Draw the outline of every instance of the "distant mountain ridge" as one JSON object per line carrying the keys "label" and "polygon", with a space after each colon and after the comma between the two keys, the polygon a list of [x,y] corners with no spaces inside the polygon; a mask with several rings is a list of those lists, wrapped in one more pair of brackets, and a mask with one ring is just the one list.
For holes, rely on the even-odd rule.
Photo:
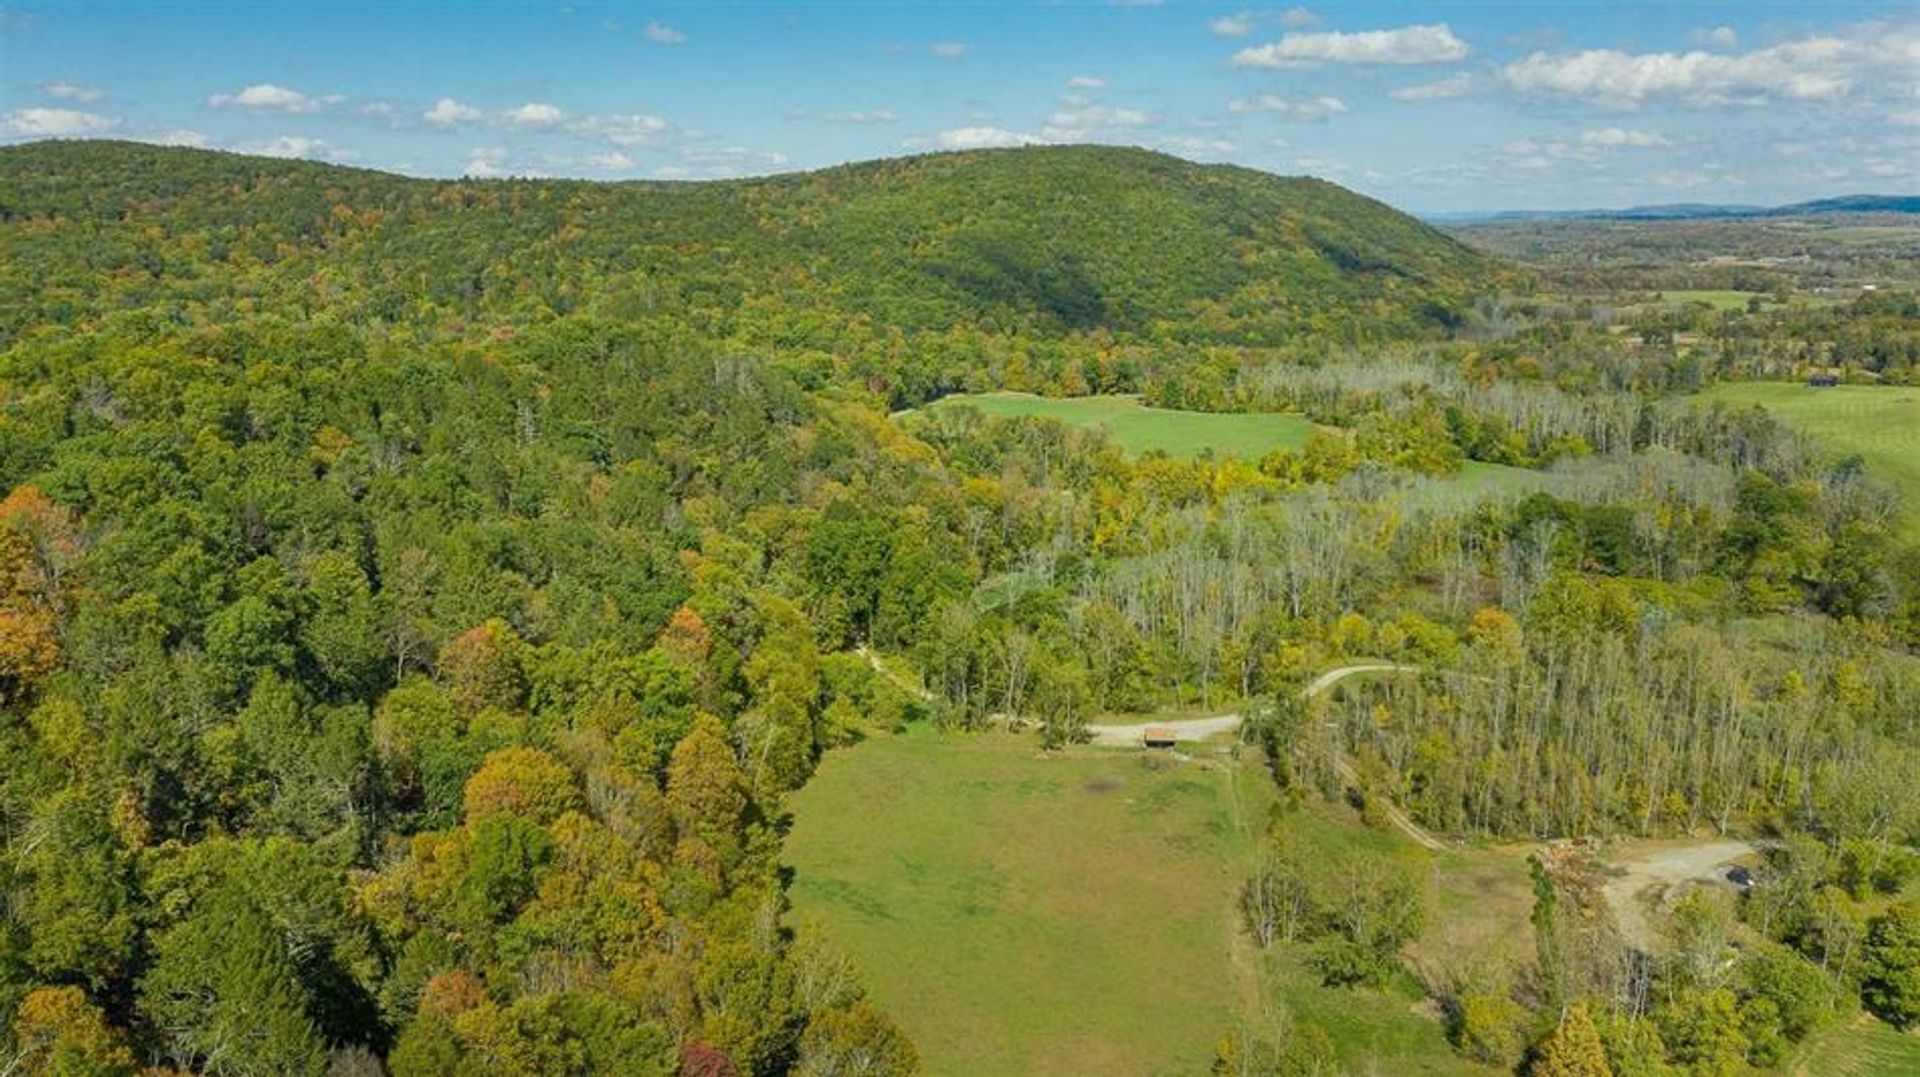
{"label": "distant mountain ridge", "polygon": [[1422,219],[1452,224],[1515,222],[1534,220],[1666,220],[1797,217],[1841,213],[1877,213],[1920,214],[1920,195],[1888,195],[1854,194],[1773,206],[1745,204],[1678,203],[1607,209],[1547,210],[1518,210],[1425,214]]}
{"label": "distant mountain ridge", "polygon": [[209,323],[253,310],[309,310],[320,288],[332,314],[369,323],[431,325],[515,324],[574,313],[675,324],[710,338],[836,349],[854,335],[964,331],[1049,338],[1100,331],[1186,344],[1278,345],[1300,340],[1359,341],[1432,331],[1449,324],[1504,265],[1406,214],[1325,181],[1194,162],[1142,150],[1103,146],[1055,146],[923,155],[757,178],[703,182],[419,179],[333,165],[121,142],[63,141],[0,147],[0,242],[10,249],[0,312],[0,339],[24,326],[85,322],[121,309],[157,305]]}

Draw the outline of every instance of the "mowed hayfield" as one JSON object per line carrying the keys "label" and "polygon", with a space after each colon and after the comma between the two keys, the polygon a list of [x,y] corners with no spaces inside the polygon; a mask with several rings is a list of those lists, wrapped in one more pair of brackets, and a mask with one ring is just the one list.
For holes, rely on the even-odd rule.
{"label": "mowed hayfield", "polygon": [[1278,413],[1211,413],[1147,407],[1131,396],[1110,395],[1064,398],[1052,398],[1012,392],[949,395],[928,407],[932,408],[971,407],[997,417],[1042,416],[1075,426],[1104,428],[1120,449],[1133,455],[1159,450],[1173,456],[1190,457],[1210,451],[1217,455],[1254,459],[1274,451],[1299,449],[1316,427],[1303,416]]}
{"label": "mowed hayfield", "polygon": [[[1204,1072],[1220,1034],[1264,1015],[1286,1011],[1325,1027],[1348,1065],[1399,1073],[1483,1073],[1451,1052],[1438,1020],[1418,1010],[1412,992],[1323,989],[1294,953],[1259,953],[1241,929],[1234,903],[1275,800],[1271,779],[1257,763],[1216,758],[1182,763],[1167,755],[1088,747],[1044,754],[1030,735],[944,733],[917,728],[831,753],[793,801],[794,824],[786,848],[798,931],[852,957],[873,996],[916,1041],[929,1074],[1188,1074]],[[1304,840],[1402,844],[1332,813],[1306,811],[1288,817]]]}
{"label": "mowed hayfield", "polygon": [[1783,1068],[1794,1077],[1909,1077],[1920,1072],[1920,1034],[1901,1032],[1869,1015],[1859,1014],[1847,1021],[1814,1034],[1791,1055]]}
{"label": "mowed hayfield", "polygon": [[1894,386],[1843,386],[1815,388],[1798,383],[1742,382],[1717,385],[1708,391],[1705,397],[1738,406],[1760,405],[1785,422],[1808,433],[1839,455],[1857,453],[1865,460],[1869,474],[1903,492],[1908,532],[1920,536],[1920,389]]}
{"label": "mowed hayfield", "polygon": [[795,823],[786,850],[795,872],[791,893],[800,927],[852,956],[875,997],[917,1042],[930,1074],[1203,1073],[1216,1038],[1233,1022],[1240,996],[1230,954],[1235,890],[1247,873],[1272,786],[1257,769],[1170,765],[1159,757],[1089,750],[1045,755],[1029,735],[943,734],[918,728],[832,753],[792,803]]}

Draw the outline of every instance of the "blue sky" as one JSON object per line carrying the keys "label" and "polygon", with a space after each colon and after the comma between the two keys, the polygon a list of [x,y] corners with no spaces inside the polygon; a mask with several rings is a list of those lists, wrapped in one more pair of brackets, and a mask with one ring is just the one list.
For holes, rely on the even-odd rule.
{"label": "blue sky", "polygon": [[1131,144],[1287,174],[1313,173],[1417,211],[1566,207],[1680,201],[1778,202],[1843,193],[1920,191],[1920,9],[1912,3],[1328,3],[1263,5],[1181,2],[691,4],[0,3],[0,139],[119,137],[321,159],[429,176],[532,174],[606,178],[706,178],[796,169],[945,148],[1080,140]]}

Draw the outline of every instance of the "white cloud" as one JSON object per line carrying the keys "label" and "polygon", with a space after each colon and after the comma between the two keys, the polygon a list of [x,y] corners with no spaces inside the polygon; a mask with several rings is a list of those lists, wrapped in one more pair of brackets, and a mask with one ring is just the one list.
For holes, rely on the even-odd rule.
{"label": "white cloud", "polygon": [[1177,136],[1162,140],[1161,145],[1172,152],[1193,156],[1212,156],[1232,153],[1238,148],[1236,143],[1229,140],[1209,138],[1202,136]]}
{"label": "white cloud", "polygon": [[1677,189],[1695,189],[1719,182],[1725,182],[1725,179],[1703,170],[1682,169],[1665,171],[1654,173],[1647,177],[1649,181],[1661,187]]}
{"label": "white cloud", "polygon": [[1438,81],[1397,89],[1390,92],[1391,98],[1402,101],[1417,101],[1447,99],[1464,96],[1471,91],[1472,81],[1468,74],[1462,73]]}
{"label": "white cloud", "polygon": [[988,126],[974,126],[945,130],[935,136],[934,142],[939,148],[949,150],[965,150],[1010,147],[1036,144],[1041,140],[1034,136]]}
{"label": "white cloud", "polygon": [[1690,40],[1696,44],[1724,48],[1734,48],[1738,42],[1738,34],[1732,26],[1722,25],[1716,27],[1695,29],[1689,36]]}
{"label": "white cloud", "polygon": [[1041,132],[1042,141],[1067,142],[1096,140],[1102,132],[1129,130],[1150,126],[1158,122],[1156,117],[1142,110],[1107,106],[1069,98],[1067,105],[1051,114]]}
{"label": "white cloud", "polygon": [[109,131],[118,125],[118,120],[82,111],[59,108],[28,108],[10,111],[0,118],[0,130],[12,135],[32,137],[66,137],[96,135]]}
{"label": "white cloud", "polygon": [[1892,123],[1899,126],[1920,127],[1920,110],[1890,113],[1887,118]]}
{"label": "white cloud", "polygon": [[1760,104],[1775,98],[1804,101],[1831,100],[1846,96],[1868,68],[1884,65],[1906,71],[1920,64],[1920,35],[1883,34],[1868,38],[1811,37],[1741,54],[1724,54],[1701,51],[1632,54],[1610,49],[1595,49],[1562,56],[1536,52],[1505,67],[1504,78],[1516,89],[1584,98],[1604,104],[1633,105],[1664,97],[1693,105]]}
{"label": "white cloud", "polygon": [[1321,20],[1315,13],[1303,7],[1294,7],[1281,12],[1257,12],[1246,10],[1212,19],[1207,25],[1210,32],[1220,37],[1246,37],[1255,30],[1258,23],[1267,20],[1277,20],[1284,28],[1299,29],[1317,25]]}
{"label": "white cloud", "polygon": [[1597,148],[1617,148],[1621,147],[1640,148],[1660,147],[1670,145],[1669,140],[1655,132],[1614,127],[1583,131],[1579,137],[1580,145]]}
{"label": "white cloud", "polygon": [[1208,22],[1208,29],[1217,36],[1230,37],[1245,37],[1253,32],[1255,20],[1255,15],[1247,10],[1235,14],[1218,17]]}
{"label": "white cloud", "polygon": [[670,125],[663,117],[636,113],[586,117],[567,126],[572,133],[601,138],[617,146],[630,147],[648,144],[667,131]]}
{"label": "white cloud", "polygon": [[292,113],[312,113],[345,99],[340,95],[331,94],[316,98],[297,90],[269,83],[250,85],[233,94],[221,93],[210,96],[207,101],[208,107],[219,108],[235,107],[262,111],[274,111]]}
{"label": "white cloud", "polygon": [[101,100],[107,95],[98,88],[66,81],[57,81],[41,85],[40,89],[48,96],[56,99],[77,101],[83,103],[93,103]]}
{"label": "white cloud", "polygon": [[1148,126],[1155,122],[1151,114],[1141,110],[1106,106],[1097,104],[1080,104],[1056,111],[1049,116],[1048,123],[1054,126],[1080,128]]}
{"label": "white cloud", "polygon": [[551,104],[536,102],[530,102],[500,114],[502,120],[510,125],[535,128],[550,128],[558,125],[566,118],[563,110]]}
{"label": "white cloud", "polygon": [[422,114],[422,121],[437,127],[450,127],[462,124],[477,122],[484,117],[481,110],[449,97],[442,97],[429,109]]}
{"label": "white cloud", "polygon": [[851,110],[830,114],[826,118],[831,122],[855,125],[872,125],[896,122],[899,116],[891,110],[883,108],[863,110]]}
{"label": "white cloud", "polygon": [[463,172],[465,176],[476,178],[497,178],[511,174],[502,167],[507,159],[507,151],[500,147],[474,147],[469,152],[469,160]]}
{"label": "white cloud", "polygon": [[273,157],[288,158],[303,158],[332,161],[353,160],[357,155],[350,151],[340,149],[321,139],[294,135],[282,135],[269,140],[245,144],[239,147],[244,152]]}
{"label": "white cloud", "polygon": [[933,55],[946,59],[956,59],[965,56],[968,51],[968,46],[965,42],[955,41],[941,41],[933,44],[930,49]]}
{"label": "white cloud", "polygon": [[1276,43],[1244,49],[1231,58],[1235,66],[1280,68],[1327,62],[1375,65],[1421,64],[1456,61],[1465,58],[1471,49],[1443,23],[1355,33],[1333,32],[1287,33]]}
{"label": "white cloud", "polygon": [[664,178],[686,179],[705,178],[724,178],[764,172],[787,164],[788,158],[783,153],[752,150],[741,146],[721,147],[690,147],[680,152],[680,163],[660,166],[654,170],[654,175]]}
{"label": "white cloud", "polygon": [[1348,111],[1347,105],[1337,97],[1325,96],[1297,99],[1289,99],[1273,94],[1261,94],[1251,98],[1238,99],[1229,103],[1229,110],[1236,113],[1260,113],[1276,115],[1286,119],[1307,122],[1317,122]]}
{"label": "white cloud", "polygon": [[1106,80],[1102,77],[1083,75],[1075,75],[1068,80],[1068,85],[1075,88],[1090,89],[1097,89],[1104,88],[1107,84]]}
{"label": "white cloud", "polygon": [[628,171],[636,167],[635,159],[624,153],[616,150],[589,155],[584,159],[587,164],[595,168],[607,171]]}
{"label": "white cloud", "polygon": [[656,44],[667,45],[676,45],[684,43],[687,39],[684,33],[656,21],[649,21],[646,25],[643,32],[648,39]]}
{"label": "white cloud", "polygon": [[142,140],[164,146],[174,146],[196,148],[204,148],[209,145],[210,139],[206,134],[188,129],[174,129],[163,131]]}

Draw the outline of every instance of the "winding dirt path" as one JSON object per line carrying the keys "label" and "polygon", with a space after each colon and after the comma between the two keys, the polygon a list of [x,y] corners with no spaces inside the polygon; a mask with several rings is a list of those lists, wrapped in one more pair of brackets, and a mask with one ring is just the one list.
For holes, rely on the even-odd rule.
{"label": "winding dirt path", "polygon": [[[1213,735],[1236,731],[1244,721],[1241,712],[1191,719],[1125,724],[1091,725],[1086,728],[1093,744],[1118,747],[1137,747],[1143,744],[1145,731],[1150,728],[1164,728],[1171,731],[1175,740],[1181,742],[1201,741]],[[1350,664],[1327,671],[1313,680],[1301,692],[1302,699],[1311,699],[1322,694],[1349,677],[1370,673],[1393,672],[1420,672],[1419,667],[1384,662]],[[1446,849],[1445,844],[1390,801],[1383,801],[1383,813],[1389,822],[1417,844],[1434,851]],[[1360,783],[1357,774],[1344,756],[1335,756],[1333,763],[1342,780],[1357,787]]]}
{"label": "winding dirt path", "polygon": [[[1091,744],[1114,747],[1140,747],[1149,728],[1169,728],[1176,742],[1197,742],[1219,734],[1237,732],[1244,720],[1240,711],[1223,714],[1189,719],[1122,724],[1097,724],[1086,727]],[[1365,662],[1346,665],[1321,673],[1300,692],[1303,699],[1315,698],[1351,676],[1382,672],[1421,673],[1420,667],[1386,662]],[[1440,851],[1447,846],[1388,799],[1382,803],[1384,817],[1411,840],[1429,850]],[[932,693],[922,685],[909,683],[886,665],[878,654],[863,644],[855,649],[879,675],[923,701],[932,700]],[[1343,781],[1358,788],[1360,779],[1345,756],[1334,756],[1333,765]]]}

